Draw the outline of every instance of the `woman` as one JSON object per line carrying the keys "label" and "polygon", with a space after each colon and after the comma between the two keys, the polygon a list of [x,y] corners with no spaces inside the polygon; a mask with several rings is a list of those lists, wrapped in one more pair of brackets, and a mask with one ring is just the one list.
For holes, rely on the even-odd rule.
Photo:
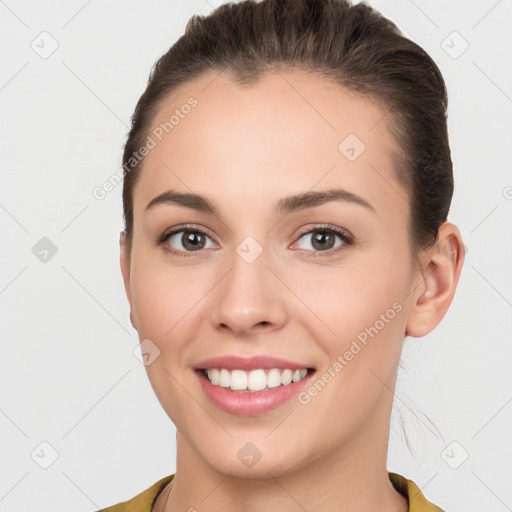
{"label": "woman", "polygon": [[152,512],[242,510],[375,511],[439,511],[410,479],[386,470],[390,415],[404,336],[423,337],[439,324],[452,302],[464,259],[464,248],[458,228],[446,220],[454,187],[446,121],[447,95],[440,71],[426,52],[402,35],[395,25],[369,6],[340,0],[266,0],[221,6],[206,17],[192,17],[184,34],[154,66],[146,89],[136,107],[123,158],[125,174],[123,194],[125,229],[120,238],[120,260],[133,326],[138,332],[148,375],[159,401],[177,428],[177,470],[131,500],[104,510]]}

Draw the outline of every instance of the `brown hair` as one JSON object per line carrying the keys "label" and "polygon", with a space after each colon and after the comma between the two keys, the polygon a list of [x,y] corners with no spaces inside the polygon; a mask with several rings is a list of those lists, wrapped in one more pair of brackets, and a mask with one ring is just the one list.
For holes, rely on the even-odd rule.
{"label": "brown hair", "polygon": [[153,66],[146,89],[136,105],[123,155],[124,182],[123,197],[126,243],[130,254],[133,225],[133,190],[143,163],[131,158],[145,143],[152,123],[162,103],[176,88],[209,71],[226,72],[239,86],[250,86],[265,74],[277,69],[299,69],[314,73],[377,102],[389,113],[386,121],[399,149],[391,155],[397,180],[408,192],[411,215],[409,225],[409,242],[414,261],[420,250],[430,247],[435,243],[439,226],[447,219],[454,187],[451,158],[447,130],[447,93],[441,72],[427,53],[418,45],[402,35],[396,25],[364,2],[353,5],[347,0],[248,0],[222,5],[206,16],[195,15],[190,18],[184,34],[175,43]]}

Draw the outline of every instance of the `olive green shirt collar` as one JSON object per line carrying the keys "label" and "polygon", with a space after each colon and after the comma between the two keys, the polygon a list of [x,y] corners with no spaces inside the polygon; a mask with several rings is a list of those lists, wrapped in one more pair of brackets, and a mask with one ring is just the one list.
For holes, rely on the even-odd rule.
{"label": "olive green shirt collar", "polygon": [[[104,509],[97,512],[150,512],[158,496],[169,482],[173,480],[175,474],[164,477],[144,491],[129,500]],[[389,478],[395,489],[408,499],[409,504],[409,508],[408,512],[444,512],[442,509],[431,503],[426,499],[417,485],[412,481],[396,473],[388,472]]]}

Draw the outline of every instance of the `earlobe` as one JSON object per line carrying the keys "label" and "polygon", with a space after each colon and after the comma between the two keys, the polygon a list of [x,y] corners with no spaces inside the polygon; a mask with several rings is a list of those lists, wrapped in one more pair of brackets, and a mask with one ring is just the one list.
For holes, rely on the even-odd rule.
{"label": "earlobe", "polygon": [[131,292],[130,265],[130,254],[128,254],[128,250],[126,242],[126,233],[123,231],[121,231],[119,240],[120,252],[120,264],[123,280],[125,291],[130,307],[130,321],[133,327],[137,330],[135,318],[133,311]]}
{"label": "earlobe", "polygon": [[436,245],[426,253],[427,262],[424,266],[419,284],[413,284],[411,307],[406,326],[406,335],[414,337],[422,337],[429,333],[439,324],[446,313],[453,299],[460,275],[465,255],[463,242],[458,228],[449,222],[445,222],[439,229]]}

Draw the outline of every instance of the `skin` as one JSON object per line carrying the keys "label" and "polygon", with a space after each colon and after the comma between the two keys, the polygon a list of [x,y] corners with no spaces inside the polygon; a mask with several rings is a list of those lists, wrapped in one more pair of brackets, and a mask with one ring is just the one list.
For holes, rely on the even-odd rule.
{"label": "skin", "polygon": [[[133,325],[142,340],[149,338],[161,354],[146,367],[150,382],[162,406],[177,428],[177,466],[175,480],[162,491],[152,511],[156,512],[196,509],[203,511],[264,511],[277,504],[280,511],[407,511],[407,501],[389,482],[386,464],[390,417],[400,355],[405,335],[423,337],[439,324],[451,304],[464,260],[464,248],[458,228],[447,221],[440,228],[437,246],[420,253],[419,268],[413,267],[408,245],[407,228],[410,216],[407,193],[395,179],[389,155],[397,147],[388,130],[384,110],[375,104],[310,73],[289,70],[270,74],[251,88],[238,86],[226,76],[209,73],[169,95],[154,122],[155,128],[193,95],[199,104],[147,155],[134,192],[134,227],[131,254],[120,236],[120,262]],[[216,408],[204,394],[192,367],[205,358],[231,354],[245,356],[267,354],[306,363],[322,375],[366,328],[373,325],[396,301],[403,307],[307,405],[292,399],[268,413],[252,417],[229,414]],[[365,198],[376,212],[350,202],[334,201],[278,217],[272,211],[273,202],[289,195],[340,187]],[[206,233],[206,247],[186,258],[170,254],[152,241],[166,230],[187,223]],[[159,205],[144,211],[150,200],[169,189],[206,195],[219,208],[218,216],[173,204]],[[356,238],[355,244],[336,251],[341,239],[323,251],[314,247],[312,230],[329,224],[345,229]],[[355,161],[349,161],[337,147],[350,132],[357,135],[367,148]],[[264,251],[249,264],[235,250],[247,236],[252,236]],[[254,467],[246,467],[236,454],[249,441],[263,454]],[[178,251],[185,251],[180,234],[165,243]]]}

